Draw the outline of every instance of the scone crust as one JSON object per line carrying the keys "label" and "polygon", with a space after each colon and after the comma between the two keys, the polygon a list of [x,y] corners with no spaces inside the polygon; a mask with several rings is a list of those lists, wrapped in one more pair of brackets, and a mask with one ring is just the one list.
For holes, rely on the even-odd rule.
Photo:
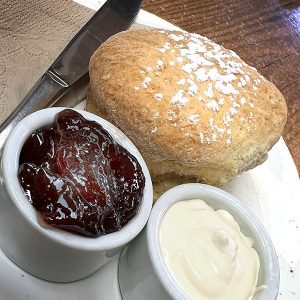
{"label": "scone crust", "polygon": [[[199,35],[173,31],[148,30],[144,29],[122,32],[108,39],[93,55],[90,62],[90,90],[88,98],[88,109],[97,112],[117,126],[131,138],[148,162],[152,175],[156,176],[168,173],[173,173],[186,176],[193,175],[205,182],[217,184],[223,183],[239,173],[255,166],[264,160],[268,151],[279,139],[286,121],[287,110],[284,98],[275,86],[242,60],[237,54]],[[207,171],[212,170],[211,174],[204,176]]]}

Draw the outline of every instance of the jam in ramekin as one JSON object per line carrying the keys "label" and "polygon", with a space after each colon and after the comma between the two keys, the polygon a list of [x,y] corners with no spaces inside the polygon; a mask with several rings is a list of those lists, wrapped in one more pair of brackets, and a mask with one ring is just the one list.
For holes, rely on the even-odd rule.
{"label": "jam in ramekin", "polygon": [[39,213],[45,223],[61,229],[86,236],[95,237],[120,230],[131,219],[135,216],[139,209],[142,200],[145,183],[145,178],[141,167],[136,158],[120,145],[116,143],[109,133],[96,122],[87,120],[79,113],[70,109],[65,109],[58,114],[53,125],[37,130],[28,138],[23,147],[20,157],[19,177],[21,185],[30,202]]}

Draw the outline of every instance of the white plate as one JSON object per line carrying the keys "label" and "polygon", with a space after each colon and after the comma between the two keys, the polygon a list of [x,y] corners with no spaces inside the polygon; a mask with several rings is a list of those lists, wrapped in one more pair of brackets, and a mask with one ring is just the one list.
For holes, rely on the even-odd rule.
{"label": "white plate", "polygon": [[[237,178],[223,188],[245,202],[263,221],[269,231],[279,257],[281,273],[281,282],[279,300],[300,299],[300,232],[299,228],[300,224],[300,183],[297,171],[294,163],[284,142],[281,138],[270,152],[268,160],[263,164]],[[88,278],[73,283],[63,284],[53,283],[41,280],[25,272],[12,263],[0,249],[0,300],[20,300],[24,299],[37,300],[70,300],[91,299],[98,300],[121,300],[117,278],[117,257]],[[155,27],[170,29],[179,29],[173,25],[145,11],[141,11],[136,19],[137,23]],[[94,0],[77,0],[75,1],[93,9],[98,9],[104,1]]]}

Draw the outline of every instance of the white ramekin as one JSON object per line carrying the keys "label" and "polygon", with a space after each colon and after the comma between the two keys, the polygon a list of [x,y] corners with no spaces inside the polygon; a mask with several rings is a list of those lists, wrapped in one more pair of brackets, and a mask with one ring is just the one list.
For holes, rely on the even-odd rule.
{"label": "white ramekin", "polygon": [[208,185],[192,183],[190,184],[183,184],[169,190],[158,199],[151,213],[147,226],[141,233],[128,247],[123,250],[119,263],[119,280],[120,288],[123,300],[138,300],[142,299],[147,300],[168,300],[172,299],[181,300],[185,300],[190,299],[177,284],[169,272],[162,256],[159,243],[159,237],[160,225],[165,213],[171,205],[178,201],[193,199],[202,199],[215,209],[223,209],[231,213],[240,226],[242,233],[254,239],[254,247],[259,255],[261,264],[258,281],[258,285],[267,285],[267,289],[257,294],[253,299],[258,300],[276,300],[279,288],[279,267],[278,260],[272,242],[263,226],[256,216],[240,201],[222,190]]}
{"label": "white ramekin", "polygon": [[[140,153],[130,140],[118,129],[110,123],[95,115],[84,111],[76,110],[87,119],[101,124],[111,135],[115,140],[137,158],[145,176],[145,187],[141,206],[136,216],[131,220],[119,231],[96,238],[84,237],[53,228],[44,228],[39,224],[36,211],[26,197],[19,183],[18,177],[19,161],[20,152],[24,143],[33,131],[53,123],[58,112],[66,108],[57,107],[58,108],[49,108],[35,112],[24,119],[14,128],[6,143],[1,162],[0,183],[0,246],[8,257],[21,268],[36,276],[50,281],[65,282],[77,280],[86,277],[95,271],[115,255],[129,242],[136,237],[146,224],[152,207],[153,195],[152,182],[146,165]],[[33,152],[39,149],[32,149]]]}

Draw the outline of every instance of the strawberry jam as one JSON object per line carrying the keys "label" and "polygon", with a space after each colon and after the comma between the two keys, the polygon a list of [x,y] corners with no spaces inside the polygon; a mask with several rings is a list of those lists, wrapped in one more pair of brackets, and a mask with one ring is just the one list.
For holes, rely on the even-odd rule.
{"label": "strawberry jam", "polygon": [[66,109],[58,114],[53,125],[36,131],[30,136],[24,145],[20,156],[19,179],[22,187],[30,202],[39,213],[44,222],[55,227],[86,236],[95,237],[120,230],[138,211],[142,200],[145,180],[141,167],[136,158],[120,145],[115,142],[108,132],[95,122],[86,120],[83,116],[71,109]]}

